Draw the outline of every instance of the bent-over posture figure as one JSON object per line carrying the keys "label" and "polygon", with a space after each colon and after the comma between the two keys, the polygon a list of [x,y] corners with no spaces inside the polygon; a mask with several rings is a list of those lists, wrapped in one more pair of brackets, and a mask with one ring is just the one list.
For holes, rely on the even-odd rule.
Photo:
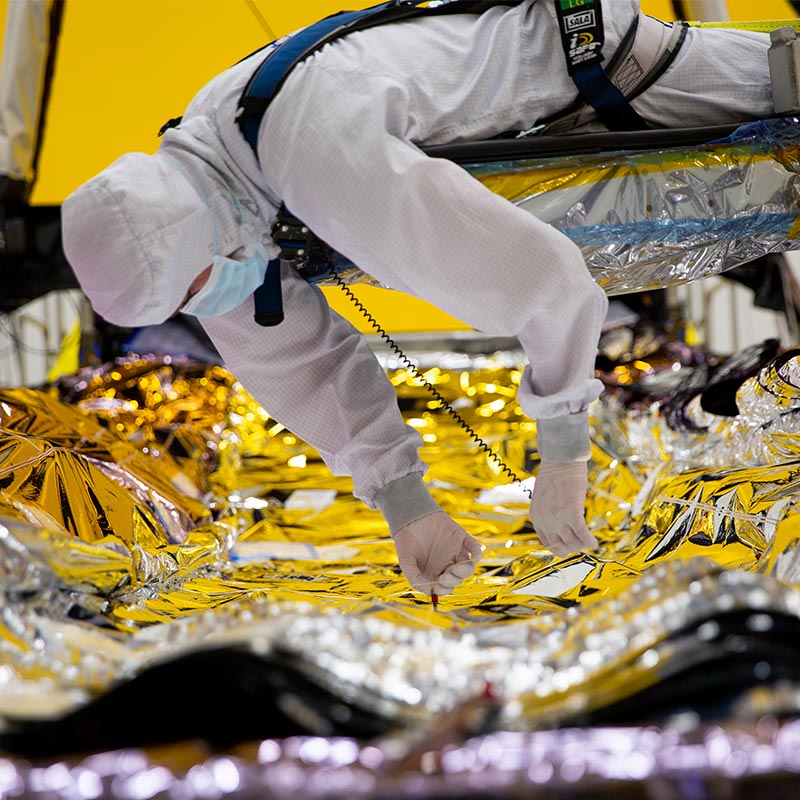
{"label": "bent-over posture figure", "polygon": [[[527,0],[482,11],[417,18],[354,32],[324,46],[295,66],[260,120],[255,150],[245,139],[236,120],[242,91],[268,51],[254,54],[210,81],[190,103],[179,126],[166,131],[157,154],[126,154],[71,195],[63,204],[64,249],[97,313],[115,324],[133,326],[160,323],[180,310],[199,316],[229,368],[271,415],[318,450],[334,474],[352,475],[356,496],[385,515],[406,577],[417,590],[444,595],[472,573],[481,553],[478,543],[440,509],[424,485],[419,434],[403,423],[391,384],[360,333],[329,308],[322,293],[284,263],[281,276],[285,321],[274,327],[260,327],[253,319],[253,294],[278,251],[269,234],[282,203],[325,241],[381,283],[425,299],[483,333],[518,336],[529,361],[518,394],[523,411],[537,421],[541,463],[531,505],[531,520],[542,542],[558,555],[597,545],[584,520],[589,442],[587,407],[603,389],[593,372],[595,352],[608,301],[587,271],[578,247],[560,232],[487,189],[454,163],[426,156],[420,146],[483,139],[530,128],[572,104],[579,92],[567,71],[555,8],[549,0]],[[630,104],[651,127],[701,126],[771,116],[767,35],[732,30],[690,29],[669,67]],[[637,19],[640,32],[660,37],[664,24],[640,15],[636,0],[607,0],[604,12],[606,64]]]}

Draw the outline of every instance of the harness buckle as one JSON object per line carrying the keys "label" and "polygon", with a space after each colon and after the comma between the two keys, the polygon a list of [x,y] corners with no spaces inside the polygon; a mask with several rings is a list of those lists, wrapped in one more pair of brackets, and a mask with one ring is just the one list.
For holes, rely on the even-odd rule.
{"label": "harness buckle", "polygon": [[279,258],[287,263],[294,264],[308,254],[314,244],[316,237],[307,226],[297,219],[289,215],[282,210],[272,228],[272,238],[280,249]]}
{"label": "harness buckle", "polygon": [[170,119],[162,125],[158,132],[158,137],[162,137],[169,129],[178,127],[182,121],[182,116],[177,117]]}

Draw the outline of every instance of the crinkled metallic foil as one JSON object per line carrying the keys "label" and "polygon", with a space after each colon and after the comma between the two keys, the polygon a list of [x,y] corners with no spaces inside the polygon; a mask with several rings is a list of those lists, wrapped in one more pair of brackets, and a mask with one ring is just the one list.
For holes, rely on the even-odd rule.
{"label": "crinkled metallic foil", "polygon": [[471,738],[464,742],[433,745],[402,762],[389,749],[348,738],[297,737],[282,741],[270,739],[227,753],[212,753],[196,744],[177,751],[132,749],[73,758],[49,766],[0,759],[0,790],[9,795],[53,800],[106,797],[202,800],[211,797],[280,799],[291,798],[378,800],[386,797],[431,800],[446,797],[550,798],[555,793],[604,799],[632,795],[664,798],[749,796],[757,778],[770,779],[758,796],[789,797],[796,792],[800,723],[772,720],[758,723],[737,721],[689,731],[654,727],[615,727],[544,731],[526,734],[506,732]]}
{"label": "crinkled metallic foil", "polygon": [[[271,419],[222,368],[133,357],[82,374],[61,386],[61,394],[9,389],[0,394],[0,572],[4,579],[0,625],[0,719],[37,719],[81,706],[133,675],[198,647],[233,646],[293,654],[296,666],[337,696],[353,699],[422,736],[444,715],[470,704],[488,683],[499,697],[494,724],[501,730],[528,732],[569,723],[649,689],[699,661],[703,653],[680,638],[682,630],[724,613],[800,615],[800,460],[780,460],[773,446],[768,459],[737,462],[742,451],[754,452],[748,433],[726,461],[706,462],[711,440],[734,441],[719,428],[673,432],[659,415],[659,398],[632,406],[618,383],[591,409],[594,428],[587,519],[600,544],[597,551],[558,559],[541,546],[527,518],[529,499],[432,399],[408,370],[390,369],[407,421],[423,438],[429,485],[438,502],[485,546],[476,574],[440,603],[438,611],[409,588],[381,516],[354,499],[349,479],[331,476],[314,450]],[[536,426],[522,415],[515,398],[520,369],[484,358],[476,368],[425,367],[424,374],[521,478],[536,474]],[[773,361],[739,391],[743,418],[753,430],[780,422],[785,451],[794,453],[788,421],[796,407],[796,353]],[[643,362],[634,368],[643,376],[654,370]]]}
{"label": "crinkled metallic foil", "polygon": [[[197,520],[208,514],[198,488],[179,465],[151,439],[140,450],[132,445],[139,434],[119,435],[125,428],[123,421],[117,420],[113,428],[105,428],[100,417],[88,415],[43,393],[28,389],[0,390],[0,427],[9,434],[2,441],[3,455],[0,459],[0,470],[21,460],[14,450],[18,447],[26,451],[39,450],[39,456],[28,454],[29,480],[15,472],[13,481],[25,483],[25,490],[17,484],[16,492],[31,500],[34,492],[47,491],[47,484],[68,504],[72,498],[70,492],[62,491],[62,482],[76,477],[81,484],[90,485],[91,481],[67,468],[59,475],[58,462],[78,458],[80,470],[97,474],[97,479],[120,483],[129,493],[148,506],[163,527],[167,538],[180,541]],[[81,529],[75,533],[83,538],[93,538],[115,527],[93,511],[81,522],[77,511],[65,507],[63,515],[69,526],[71,518]],[[53,464],[54,470],[43,470],[42,462]]]}
{"label": "crinkled metallic foil", "polygon": [[[678,147],[646,151],[617,151],[595,154],[469,164],[464,167],[489,189],[562,231],[579,246],[593,278],[610,296],[679,284],[716,274],[769,253],[798,249],[800,198],[798,167],[800,163],[800,126],[794,117],[747,124],[726,140],[695,147]],[[370,279],[337,254],[330,261],[349,283]],[[314,281],[332,283],[327,269],[319,269]],[[302,261],[297,265],[305,275]]]}

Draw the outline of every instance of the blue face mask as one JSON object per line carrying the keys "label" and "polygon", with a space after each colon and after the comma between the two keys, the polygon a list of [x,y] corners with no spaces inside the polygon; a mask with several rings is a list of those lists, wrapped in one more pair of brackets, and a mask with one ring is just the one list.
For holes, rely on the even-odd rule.
{"label": "blue face mask", "polygon": [[[263,284],[267,270],[267,263],[259,245],[255,246],[253,255],[247,261],[239,261],[219,254],[219,244],[217,240],[217,254],[213,258],[210,275],[204,286],[180,308],[181,312],[201,318],[209,318],[219,316],[228,312],[239,306]],[[234,195],[232,198],[240,214],[243,231],[246,231],[251,242],[258,242],[254,218],[245,210]],[[179,172],[185,177],[205,206],[211,211],[211,206],[192,180],[180,166],[169,158],[164,157]]]}
{"label": "blue face mask", "polygon": [[267,268],[267,263],[258,247],[253,255],[248,261],[239,261],[218,255],[214,257],[209,278],[205,285],[181,308],[181,312],[203,318],[209,318],[224,314],[240,305],[260,287],[264,281]]}

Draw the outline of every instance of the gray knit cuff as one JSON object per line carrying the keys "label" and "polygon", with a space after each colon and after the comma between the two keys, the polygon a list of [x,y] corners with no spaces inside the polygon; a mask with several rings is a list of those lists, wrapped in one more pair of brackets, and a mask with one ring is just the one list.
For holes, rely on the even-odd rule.
{"label": "gray knit cuff", "polygon": [[588,459],[590,452],[590,444],[588,410],[580,412],[547,419],[537,419],[538,449],[541,459],[549,461],[570,461]]}
{"label": "gray knit cuff", "polygon": [[442,510],[430,494],[422,479],[422,472],[413,472],[405,476],[391,481],[375,494],[374,501],[388,524],[392,535],[406,525],[429,514]]}

